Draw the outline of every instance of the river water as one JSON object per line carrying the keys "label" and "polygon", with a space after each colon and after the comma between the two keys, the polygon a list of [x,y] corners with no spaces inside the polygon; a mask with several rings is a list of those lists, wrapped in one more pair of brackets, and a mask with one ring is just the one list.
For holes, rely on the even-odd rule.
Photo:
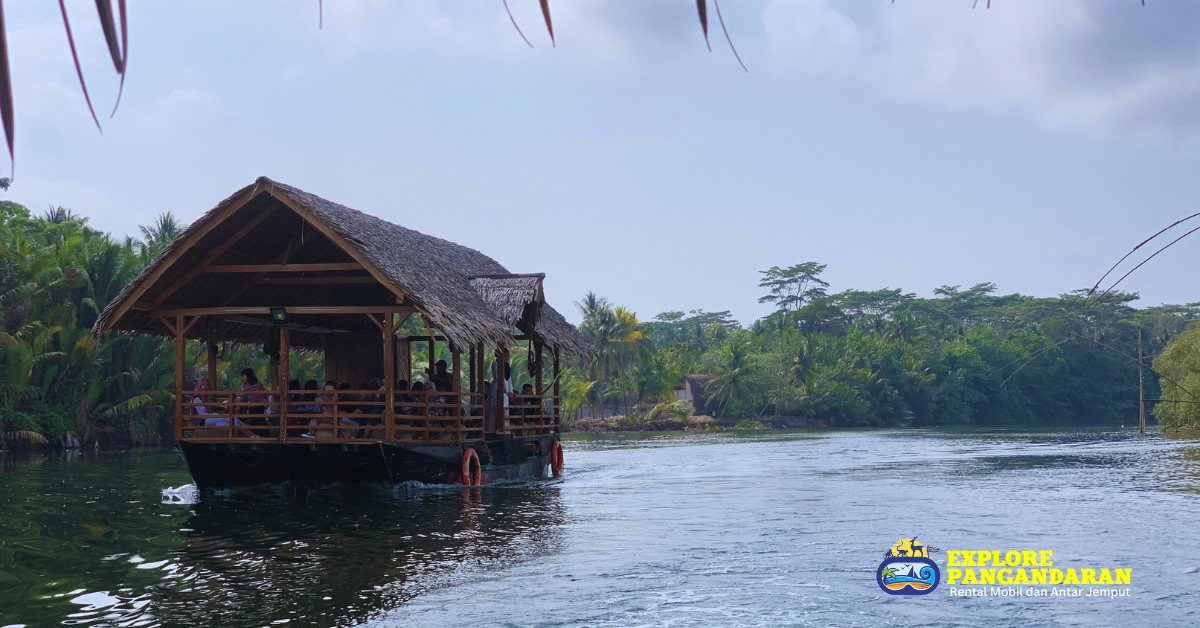
{"label": "river water", "polygon": [[[0,626],[571,626],[1122,626],[1200,625],[1200,443],[1193,434],[1140,437],[1127,429],[1065,431],[857,431],[623,435],[567,438],[564,477],[497,487],[329,488],[300,498],[266,490],[228,495],[195,494],[179,456],[170,451],[40,456],[0,456]],[[886,596],[875,583],[875,568],[892,543],[914,535],[930,546],[946,549],[1054,551],[1055,568],[1132,568],[1128,597],[961,597],[944,584],[928,596]],[[946,552],[931,555],[946,569]]]}

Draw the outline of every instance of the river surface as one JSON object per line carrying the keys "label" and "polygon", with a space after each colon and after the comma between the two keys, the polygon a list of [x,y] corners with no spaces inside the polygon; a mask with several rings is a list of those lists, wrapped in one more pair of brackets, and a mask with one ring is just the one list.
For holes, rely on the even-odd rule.
{"label": "river surface", "polygon": [[[857,431],[623,435],[567,438],[564,477],[495,487],[341,487],[296,497],[267,490],[227,495],[195,494],[181,460],[171,451],[37,456],[0,455],[0,626],[511,626],[630,627],[836,626],[1200,626],[1200,439],[1164,434],[1141,438],[1125,429],[1067,431]],[[932,555],[945,570],[947,549],[1053,551],[1056,568],[1132,568],[1129,597],[960,597],[944,584],[928,596],[886,596],[875,583],[875,571],[885,551],[897,540],[913,536],[944,551]]]}

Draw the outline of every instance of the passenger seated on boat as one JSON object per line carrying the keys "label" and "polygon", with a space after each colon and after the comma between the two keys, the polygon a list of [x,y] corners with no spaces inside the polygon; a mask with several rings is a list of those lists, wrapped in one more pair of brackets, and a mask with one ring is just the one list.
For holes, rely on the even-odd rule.
{"label": "passenger seated on boat", "polygon": [[[257,415],[266,414],[268,409],[266,405],[271,401],[271,396],[263,393],[257,393],[251,391],[265,391],[263,384],[258,380],[252,368],[245,368],[240,373],[243,384],[241,390],[249,394],[238,395],[236,399],[239,404],[246,404],[235,407],[235,414],[246,414]],[[247,417],[243,423],[254,426],[265,426],[270,425],[266,417],[259,416],[257,417]],[[270,430],[252,430],[254,435],[263,437],[270,436]]]}
{"label": "passenger seated on boat", "polygon": [[527,383],[522,386],[521,395],[528,396],[521,399],[522,405],[531,406],[522,410],[522,414],[526,417],[533,417],[540,414],[539,409],[533,406],[538,404],[539,400],[532,397],[534,390],[532,384]]}
{"label": "passenger seated on boat", "polygon": [[[334,403],[335,397],[335,392],[337,389],[337,382],[327,381],[324,387],[325,393],[321,394],[316,397],[317,402],[316,407],[320,408],[319,414],[324,416],[313,418],[309,420],[309,426],[327,425],[331,427],[334,423],[337,410]],[[333,438],[335,433],[335,429],[320,429],[311,431],[314,437],[321,438]]]}
{"label": "passenger seated on boat", "polygon": [[[406,392],[409,390],[409,384],[407,380],[400,379],[396,382],[394,396],[394,401],[398,404],[412,403],[414,398]],[[397,405],[394,412],[398,415],[416,415],[416,409],[408,405]],[[411,425],[411,419],[402,418],[397,420],[397,423],[403,425]]]}
{"label": "passenger seated on boat", "polygon": [[[195,391],[208,391],[212,390],[211,381],[206,377],[199,377],[195,383]],[[204,405],[197,405],[190,408],[189,414],[198,417],[206,416],[210,414],[209,409]],[[197,394],[189,400],[191,403],[202,404],[207,404],[208,400],[207,395]],[[189,425],[194,426],[204,425],[205,418],[194,418],[189,421]]]}
{"label": "passenger seated on boat", "polygon": [[[452,396],[436,394],[440,392],[449,392],[448,388],[443,390],[441,383],[435,380],[425,383],[430,404],[437,404],[441,407],[429,407],[429,413],[430,417],[448,417],[451,413],[451,408],[445,407],[453,404]],[[454,423],[438,419],[431,419],[427,424],[432,428],[443,428]],[[452,438],[454,434],[446,432],[431,433],[432,440],[443,440]]]}
{"label": "passenger seated on boat", "polygon": [[[213,405],[199,405],[191,407],[191,414],[197,417],[190,422],[192,426],[229,426],[229,418],[221,415],[219,402],[213,402]],[[210,379],[206,377],[199,377],[196,383],[196,391],[209,391],[214,390]],[[210,404],[210,395],[197,394],[191,398],[191,403],[202,404]],[[235,420],[234,425],[244,425],[241,421]]]}
{"label": "passenger seated on boat", "polygon": [[[300,425],[299,420],[291,416],[298,411],[298,405],[303,399],[303,395],[298,391],[302,390],[301,384],[298,379],[292,379],[288,381],[287,389],[288,393],[284,397],[287,401],[287,408],[289,416],[288,425]],[[294,434],[289,431],[289,436]]]}
{"label": "passenger seated on boat", "polygon": [[[341,425],[351,425],[358,426],[359,422],[350,418],[357,408],[357,400],[355,394],[340,391],[348,391],[352,389],[348,382],[344,382],[338,385],[340,402],[338,405],[338,423]],[[355,436],[356,430],[349,430],[344,429],[339,431],[341,438],[351,438]]]}
{"label": "passenger seated on boat", "polygon": [[[318,384],[315,379],[311,379],[304,383],[303,390],[311,392],[301,393],[289,393],[288,397],[292,402],[288,409],[288,424],[292,426],[301,426],[308,425],[310,421],[305,415],[321,414],[321,407],[316,402]],[[295,430],[289,430],[289,436],[299,436],[312,437],[311,433],[307,431]],[[298,380],[293,380],[296,384],[296,390],[301,390]]]}
{"label": "passenger seated on boat", "polygon": [[[383,421],[382,416],[385,407],[380,403],[360,403],[355,411],[356,415],[362,415],[359,425],[376,426],[381,425]],[[362,390],[377,391],[383,386],[378,378],[373,378],[367,382],[360,385]],[[361,402],[384,402],[383,396],[373,393],[363,395]],[[359,430],[359,435],[375,436],[374,431]]]}
{"label": "passenger seated on boat", "polygon": [[[434,394],[439,390],[440,386],[435,380],[431,380],[425,383],[425,387],[428,403],[432,406],[445,403],[445,397]],[[429,416],[444,416],[447,409],[439,407],[429,407]]]}
{"label": "passenger seated on boat", "polygon": [[319,399],[317,392],[319,388],[318,382],[314,379],[310,379],[305,382],[303,389],[308,392],[295,396],[297,401],[302,404],[295,407],[295,412],[303,414],[321,414],[323,411],[321,406],[314,403]]}

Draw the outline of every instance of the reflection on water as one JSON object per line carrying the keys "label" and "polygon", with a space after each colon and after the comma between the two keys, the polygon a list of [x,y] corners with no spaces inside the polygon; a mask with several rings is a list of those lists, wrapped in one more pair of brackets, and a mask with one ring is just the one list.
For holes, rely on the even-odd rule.
{"label": "reflection on water", "polygon": [[0,491],[6,498],[0,509],[0,623],[117,625],[261,626],[287,619],[293,624],[331,626],[362,620],[432,588],[453,584],[465,571],[503,567],[556,550],[563,516],[552,482],[494,489],[433,487],[416,490],[351,487],[332,488],[299,498],[263,491],[225,496],[205,495],[194,505],[163,497],[163,489],[188,482],[176,455],[168,452],[140,452],[136,454],[78,458],[36,457],[6,461]]}
{"label": "reflection on water", "polygon": [[[1135,431],[1110,429],[1019,431],[962,429],[601,435],[571,438],[567,446],[567,472],[561,480],[493,487],[332,488],[298,498],[269,491],[195,496],[180,459],[170,451],[106,455],[4,457],[0,483],[0,624],[122,626],[578,626],[623,628],[629,626],[1116,626],[1195,625],[1200,606],[1200,434],[1164,433],[1138,439]],[[899,539],[914,536],[933,546],[952,549],[1051,550],[1060,566],[1133,568],[1133,595],[1119,599],[965,598],[950,596],[944,586],[927,598],[899,599],[880,593],[873,576],[883,551]]]}

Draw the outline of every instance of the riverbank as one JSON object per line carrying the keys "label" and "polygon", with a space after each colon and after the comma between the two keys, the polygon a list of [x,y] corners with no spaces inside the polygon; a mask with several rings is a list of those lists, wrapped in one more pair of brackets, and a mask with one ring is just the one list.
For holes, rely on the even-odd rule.
{"label": "riverbank", "polygon": [[759,419],[720,419],[703,415],[697,415],[679,419],[674,417],[649,420],[644,418],[632,419],[618,415],[608,417],[591,419],[564,419],[562,426],[564,433],[605,433],[628,432],[679,431],[713,431],[725,429],[749,429],[760,430],[781,429],[826,428],[831,427],[830,421],[799,417],[766,417]]}

